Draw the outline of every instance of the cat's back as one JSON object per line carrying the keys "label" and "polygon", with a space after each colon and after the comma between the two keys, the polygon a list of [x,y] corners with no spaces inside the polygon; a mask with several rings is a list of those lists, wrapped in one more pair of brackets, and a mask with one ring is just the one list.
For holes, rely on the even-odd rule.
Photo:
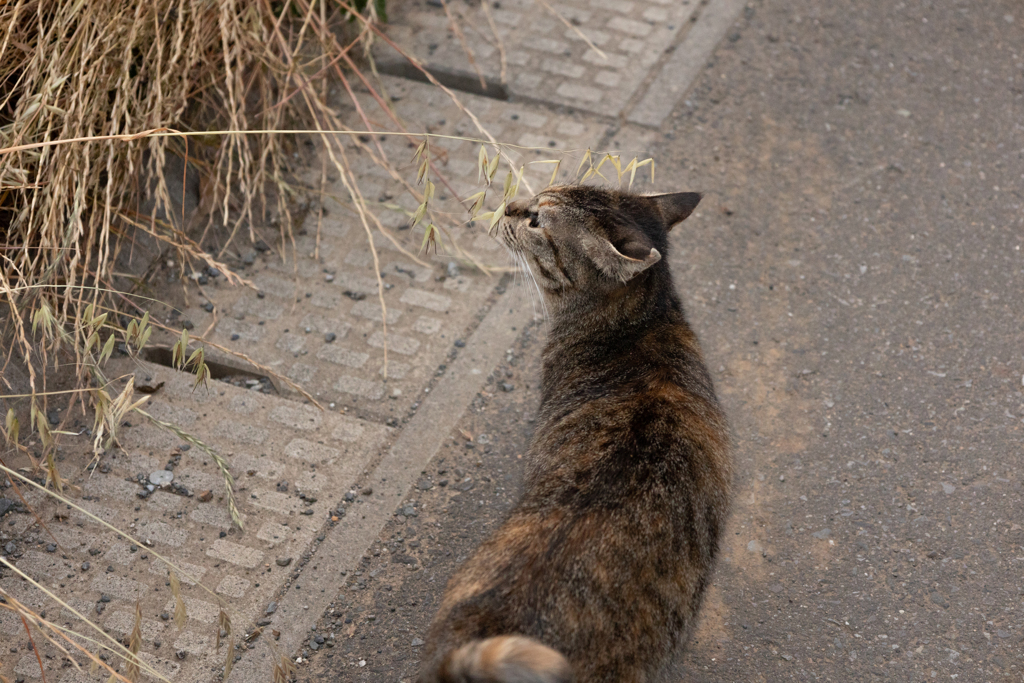
{"label": "cat's back", "polygon": [[697,459],[725,477],[719,485],[727,486],[731,476],[727,425],[696,336],[686,321],[668,279],[656,294],[666,300],[645,319],[624,329],[566,323],[554,330],[544,352],[543,393],[532,449],[534,473],[575,463],[578,469],[590,468],[600,460],[607,460],[606,467],[627,469]]}

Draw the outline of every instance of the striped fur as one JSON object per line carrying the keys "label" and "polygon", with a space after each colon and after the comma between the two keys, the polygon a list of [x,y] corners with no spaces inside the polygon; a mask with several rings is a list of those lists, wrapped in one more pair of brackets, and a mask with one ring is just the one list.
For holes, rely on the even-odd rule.
{"label": "striped fur", "polygon": [[732,474],[726,424],[696,338],[685,319],[666,261],[669,229],[692,212],[700,196],[686,193],[653,197],[577,186],[550,188],[528,201],[511,204],[497,229],[501,241],[529,266],[551,313],[549,340],[543,354],[542,396],[523,497],[505,522],[452,577],[428,635],[419,683],[565,681],[580,683],[651,683],[690,633],[711,575],[726,518]]}
{"label": "striped fur", "polygon": [[533,639],[520,636],[499,636],[482,640],[472,641],[453,651],[442,662],[439,674],[440,680],[482,683],[570,683],[571,671],[567,660],[559,653]]}

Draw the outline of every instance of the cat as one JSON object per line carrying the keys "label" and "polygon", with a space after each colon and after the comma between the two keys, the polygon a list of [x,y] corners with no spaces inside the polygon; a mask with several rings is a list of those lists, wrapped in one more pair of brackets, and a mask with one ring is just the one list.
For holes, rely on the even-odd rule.
{"label": "cat", "polygon": [[647,683],[656,679],[689,635],[711,576],[728,511],[732,476],[727,425],[695,335],[687,323],[665,258],[670,228],[690,215],[702,197],[695,193],[644,195],[586,186],[554,186],[526,201],[512,202],[495,229],[504,245],[528,264],[550,310],[550,334],[543,353],[542,397],[531,447],[524,494],[501,527],[460,567],[449,583],[427,636],[418,683]]}

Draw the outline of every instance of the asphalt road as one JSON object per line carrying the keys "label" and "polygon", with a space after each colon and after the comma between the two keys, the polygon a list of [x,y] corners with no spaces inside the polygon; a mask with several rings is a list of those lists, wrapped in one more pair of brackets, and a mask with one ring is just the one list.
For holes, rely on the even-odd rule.
{"label": "asphalt road", "polygon": [[[682,660],[677,681],[1021,680],[1024,675],[1024,521],[1021,510],[1024,356],[1024,6],[1012,0],[928,2],[778,0],[753,3],[665,128],[658,156],[662,188],[707,191],[700,212],[676,230],[670,262],[733,424],[738,474],[735,510],[701,627]],[[334,635],[299,672],[299,680],[409,680],[416,670],[417,648],[450,572],[511,506],[521,475],[516,461],[528,440],[541,331],[533,329],[480,398],[418,489],[419,516],[392,522],[325,617],[318,633]]]}

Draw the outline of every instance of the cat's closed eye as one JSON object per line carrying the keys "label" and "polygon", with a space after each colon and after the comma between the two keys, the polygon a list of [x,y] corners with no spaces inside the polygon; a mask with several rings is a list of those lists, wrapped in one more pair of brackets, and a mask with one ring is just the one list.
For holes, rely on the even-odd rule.
{"label": "cat's closed eye", "polygon": [[539,214],[535,212],[529,213],[530,219],[529,226],[533,228],[539,228]]}

